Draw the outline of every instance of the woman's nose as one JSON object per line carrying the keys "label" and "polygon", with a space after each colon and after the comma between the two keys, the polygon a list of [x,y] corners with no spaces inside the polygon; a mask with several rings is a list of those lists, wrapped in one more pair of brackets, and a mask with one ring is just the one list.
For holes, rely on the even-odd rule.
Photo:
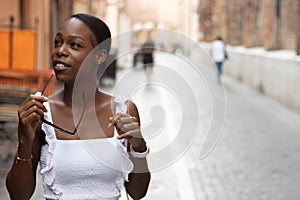
{"label": "woman's nose", "polygon": [[68,56],[68,54],[67,45],[65,44],[63,44],[57,48],[57,55],[60,56]]}

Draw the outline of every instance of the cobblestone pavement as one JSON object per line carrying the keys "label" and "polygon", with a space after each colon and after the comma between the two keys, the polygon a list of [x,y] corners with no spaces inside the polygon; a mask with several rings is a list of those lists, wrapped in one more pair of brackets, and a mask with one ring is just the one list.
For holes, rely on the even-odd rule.
{"label": "cobblestone pavement", "polygon": [[[186,153],[176,162],[152,172],[152,179],[147,197],[144,199],[201,200],[293,200],[299,199],[300,193],[299,187],[300,183],[300,157],[298,153],[300,149],[300,114],[295,112],[276,102],[225,76],[224,80],[227,102],[226,118],[221,137],[212,152],[200,160],[203,144],[200,138],[195,139]],[[211,78],[208,82],[210,89],[215,91],[216,104],[223,104],[223,88],[215,80],[214,70],[206,67],[202,72],[207,79]],[[2,159],[1,166],[0,199],[6,200],[8,197],[4,187],[4,177],[11,161]],[[146,90],[147,103],[156,100],[166,100],[164,94],[160,92],[161,97],[156,97],[157,91],[153,90]],[[135,81],[145,78],[144,72],[139,68],[132,72],[136,77]],[[11,151],[15,148],[12,144],[4,146],[1,142],[1,156],[4,150]],[[171,60],[167,55],[157,54],[155,59],[163,59],[170,64]],[[165,141],[151,144],[151,152],[156,151]],[[159,71],[154,68],[153,77],[171,79],[164,74],[155,74]],[[208,108],[199,106],[203,109],[204,123],[209,112]],[[208,137],[205,144],[211,145],[216,137]],[[40,188],[33,199],[40,199]],[[223,117],[216,117],[215,120],[222,124]],[[172,116],[177,114],[176,109],[173,113],[167,113]],[[188,112],[193,113],[191,108]]]}
{"label": "cobblestone pavement", "polygon": [[196,148],[191,148],[191,153],[187,160],[189,170],[196,193],[196,199],[203,200],[219,200],[223,199],[234,200],[241,200],[245,199],[254,200],[294,200],[299,199],[300,193],[298,187],[300,183],[300,158],[298,154],[300,147],[300,115],[294,112],[272,100],[232,80],[225,78],[225,84],[228,97],[228,111],[222,136],[213,152],[203,160],[196,159],[200,151]]}
{"label": "cobblestone pavement", "polygon": [[11,162],[15,153],[17,137],[17,131],[16,133],[17,127],[17,123],[8,123],[4,124],[1,124],[0,135],[0,199],[3,200],[9,199],[7,193],[5,186],[5,179],[7,172],[11,165]]}

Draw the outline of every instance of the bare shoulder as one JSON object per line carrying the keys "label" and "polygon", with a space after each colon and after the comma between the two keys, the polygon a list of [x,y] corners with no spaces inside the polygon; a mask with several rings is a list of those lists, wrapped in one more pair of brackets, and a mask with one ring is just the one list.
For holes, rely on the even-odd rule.
{"label": "bare shoulder", "polygon": [[130,114],[130,115],[135,117],[138,121],[139,123],[140,121],[139,112],[137,107],[135,103],[129,100],[128,99],[127,106],[128,104],[127,110],[128,108],[128,114]]}
{"label": "bare shoulder", "polygon": [[114,98],[112,95],[106,93],[99,91],[101,92],[97,92],[96,98],[96,102],[98,106],[102,107],[105,106],[103,107],[110,105],[112,105]]}
{"label": "bare shoulder", "polygon": [[129,100],[127,102],[129,114],[131,112],[138,112],[137,106],[136,105],[133,101]]}
{"label": "bare shoulder", "polygon": [[[109,94],[103,92],[99,92],[99,93],[96,98],[97,106],[99,108],[109,107],[113,109],[115,106],[115,101],[118,101],[118,98],[123,98],[123,97],[117,96],[113,96]],[[139,114],[138,109],[136,105],[133,101],[129,100],[124,97],[123,101],[122,99],[121,101],[123,102],[124,100],[128,107],[127,106],[128,112],[129,114],[136,117],[137,118],[139,118]]]}

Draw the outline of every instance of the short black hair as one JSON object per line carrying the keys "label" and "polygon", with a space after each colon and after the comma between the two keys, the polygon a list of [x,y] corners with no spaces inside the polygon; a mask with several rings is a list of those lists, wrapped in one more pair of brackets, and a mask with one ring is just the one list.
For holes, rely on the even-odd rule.
{"label": "short black hair", "polygon": [[92,32],[93,32],[97,39],[97,45],[102,44],[100,45],[101,49],[105,49],[107,52],[108,55],[110,50],[111,44],[111,33],[109,28],[106,24],[105,22],[104,22],[100,19],[99,18],[88,14],[78,13],[79,14],[74,14],[69,17],[68,19],[72,18],[76,18],[80,20],[86,25],[87,25]]}

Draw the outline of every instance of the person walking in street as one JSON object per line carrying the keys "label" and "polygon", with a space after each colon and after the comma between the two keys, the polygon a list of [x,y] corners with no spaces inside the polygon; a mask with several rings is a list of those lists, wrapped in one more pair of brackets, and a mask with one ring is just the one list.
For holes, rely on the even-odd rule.
{"label": "person walking in street", "polygon": [[142,45],[141,49],[141,53],[143,57],[143,67],[146,74],[149,79],[151,75],[152,74],[154,62],[154,58],[153,55],[155,46],[153,41],[150,39],[149,39]]}
{"label": "person walking in street", "polygon": [[224,62],[227,58],[227,54],[226,52],[225,45],[221,37],[219,35],[212,43],[211,51],[211,55],[214,62],[216,66],[217,73],[218,83],[220,83],[222,74],[222,66]]}
{"label": "person walking in street", "polygon": [[[64,84],[63,89],[48,97],[43,96],[43,91],[29,96],[20,106],[18,110],[19,121],[18,126],[18,145],[15,158],[6,180],[8,192],[12,200],[30,199],[36,187],[36,174],[38,163],[40,164],[42,179],[44,189],[43,198],[48,199],[80,199],[115,200],[119,199],[121,191],[125,185],[126,192],[134,199],[140,199],[146,195],[150,180],[150,173],[148,169],[146,157],[150,151],[141,133],[139,115],[137,108],[134,103],[124,98],[114,97],[101,91],[98,87],[97,83],[99,67],[103,67],[110,50],[111,38],[110,30],[104,22],[98,18],[87,14],[74,14],[63,22],[55,36],[53,49],[51,57],[56,78]],[[83,80],[77,84],[79,71],[84,74]],[[87,62],[87,68],[83,67],[88,54],[92,59]],[[75,110],[80,110],[80,117],[76,120]],[[78,89],[83,92],[76,93]]]}

